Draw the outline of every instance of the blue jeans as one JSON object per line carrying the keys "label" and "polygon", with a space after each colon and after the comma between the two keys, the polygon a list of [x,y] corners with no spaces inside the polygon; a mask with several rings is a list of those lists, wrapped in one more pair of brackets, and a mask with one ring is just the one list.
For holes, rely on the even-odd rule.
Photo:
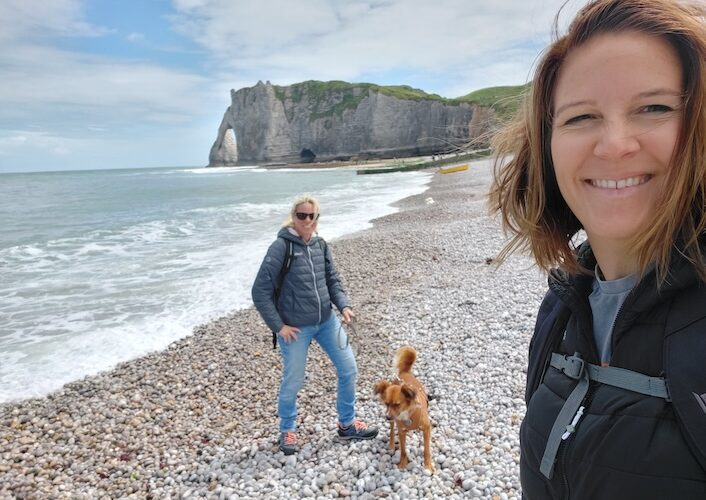
{"label": "blue jeans", "polygon": [[278,414],[280,418],[280,432],[296,431],[297,403],[297,395],[303,384],[309,346],[312,340],[316,340],[331,360],[336,370],[338,380],[336,405],[339,423],[344,426],[350,425],[354,420],[356,399],[355,390],[357,375],[357,365],[344,328],[340,328],[340,340],[339,335],[340,319],[332,312],[329,319],[319,325],[299,327],[300,331],[297,340],[288,343],[278,336],[278,341],[283,361],[283,375],[278,398]]}

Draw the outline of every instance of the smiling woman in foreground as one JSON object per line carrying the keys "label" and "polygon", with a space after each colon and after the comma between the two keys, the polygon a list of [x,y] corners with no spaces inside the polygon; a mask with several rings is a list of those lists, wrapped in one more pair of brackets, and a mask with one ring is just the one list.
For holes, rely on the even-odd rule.
{"label": "smiling woman in foreground", "polygon": [[[499,260],[518,249],[528,249],[539,266],[549,272],[549,290],[540,309],[530,349],[526,397],[528,408],[521,430],[521,478],[524,498],[624,499],[706,498],[706,32],[704,7],[668,0],[597,0],[581,9],[565,34],[549,46],[539,64],[523,114],[494,138],[498,159],[511,154],[511,160],[497,160],[490,201],[511,237]],[[581,230],[585,231],[586,241],[575,248]]]}

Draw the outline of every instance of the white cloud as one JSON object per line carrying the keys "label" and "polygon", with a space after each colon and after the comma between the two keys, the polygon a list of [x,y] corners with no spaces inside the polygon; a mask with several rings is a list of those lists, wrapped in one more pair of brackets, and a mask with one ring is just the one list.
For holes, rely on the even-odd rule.
{"label": "white cloud", "polygon": [[0,102],[9,101],[20,104],[33,103],[104,107],[119,106],[153,108],[178,113],[193,112],[196,104],[188,98],[207,82],[206,78],[188,72],[137,62],[114,60],[93,56],[86,56],[48,47],[20,46],[10,55],[0,55],[0,63],[13,68],[3,76],[4,85],[0,87]]}
{"label": "white cloud", "polygon": [[25,152],[30,153],[40,151],[54,155],[64,156],[70,154],[72,146],[77,140],[74,139],[56,136],[45,132],[23,130],[25,131],[0,131],[0,155],[5,155],[16,154]]}
{"label": "white cloud", "polygon": [[[251,76],[251,85],[260,78],[286,84],[305,79],[340,79],[357,81],[363,75],[399,71],[413,71],[450,75],[450,83],[442,89],[423,89],[447,93],[458,87],[456,80],[473,69],[486,74],[488,78],[474,78],[479,84],[494,85],[492,78],[502,70],[510,71],[517,84],[524,82],[533,59],[548,39],[554,15],[564,0],[539,0],[532,2],[469,0],[392,0],[385,2],[362,0],[339,2],[331,0],[310,0],[295,2],[284,0],[245,0],[234,2],[227,0],[175,0],[174,4],[180,14],[174,18],[176,28],[202,45],[221,64],[221,70]],[[519,46],[525,47],[521,60],[517,58]],[[488,64],[494,68],[490,71],[479,63]],[[475,89],[466,86],[464,93]],[[508,84],[508,77],[500,79]]]}
{"label": "white cloud", "polygon": [[[221,118],[229,102],[229,89],[254,85],[259,79],[286,85],[308,79],[360,81],[387,84],[407,84],[448,97],[455,97],[485,86],[525,82],[538,51],[548,41],[553,18],[562,0],[495,0],[298,0],[172,0],[175,13],[169,17],[173,30],[193,40],[204,56],[194,58],[194,47],[170,35],[161,38],[162,25],[153,32],[137,25],[121,33],[92,21],[84,10],[87,0],[54,0],[40,3],[33,0],[1,0],[0,5],[0,64],[3,80],[0,90],[0,128],[14,132],[0,132],[0,169],[44,168],[41,155],[67,168],[136,164],[143,157],[145,165],[204,162]],[[118,41],[131,57],[111,54],[105,48]],[[565,18],[586,0],[570,0]],[[103,51],[90,49],[94,41]],[[165,63],[156,58],[165,54]],[[85,41],[85,49],[75,42]]]}
{"label": "white cloud", "polygon": [[83,18],[82,3],[78,0],[54,0],[47,2],[41,2],[22,0],[3,0],[0,4],[0,41],[9,40],[16,42],[28,37],[35,38],[40,38],[59,35],[64,36],[100,36],[110,31],[106,29],[92,25]]}
{"label": "white cloud", "polygon": [[[116,35],[109,29],[93,25],[85,18],[82,2],[75,0],[54,0],[42,3],[23,0],[3,0],[0,4],[0,66],[3,70],[0,88],[0,130],[0,158],[0,170],[63,168],[90,168],[123,164],[121,160],[130,157],[131,166],[146,166],[207,157],[210,144],[199,134],[202,144],[195,149],[193,139],[178,137],[179,132],[207,122],[206,117],[214,122],[208,133],[214,136],[229,97],[227,91],[214,95],[211,75],[203,76],[188,67],[83,51],[74,42],[85,38],[88,49],[96,38]],[[146,154],[156,141],[163,145],[169,143],[171,137],[171,147],[148,158]],[[145,163],[136,162],[136,150],[145,153]],[[137,31],[127,36],[134,42],[142,42]]]}
{"label": "white cloud", "polygon": [[139,42],[141,42],[145,40],[145,35],[141,33],[135,32],[131,32],[124,38],[128,41],[132,43]]}
{"label": "white cloud", "polygon": [[263,53],[269,48],[308,41],[335,28],[338,23],[335,9],[329,0],[307,0],[303,2],[292,2],[288,0],[270,0],[266,1],[248,0],[234,2],[227,0],[175,0],[174,4],[179,14],[173,17],[176,26],[216,54],[229,54],[244,48],[255,53]]}
{"label": "white cloud", "polygon": [[[128,127],[135,123],[147,122],[166,124],[187,122],[216,100],[210,92],[210,79],[192,71],[138,60],[94,55],[58,48],[53,44],[57,36],[78,38],[104,36],[109,30],[93,26],[83,18],[81,3],[75,0],[59,0],[43,3],[39,9],[34,2],[23,0],[10,0],[0,3],[0,41],[11,37],[12,43],[0,43],[0,65],[3,69],[3,83],[0,87],[0,126],[26,127],[27,122],[40,121],[43,126],[76,123],[89,118],[97,126]],[[141,34],[133,32],[127,37],[139,42]]]}

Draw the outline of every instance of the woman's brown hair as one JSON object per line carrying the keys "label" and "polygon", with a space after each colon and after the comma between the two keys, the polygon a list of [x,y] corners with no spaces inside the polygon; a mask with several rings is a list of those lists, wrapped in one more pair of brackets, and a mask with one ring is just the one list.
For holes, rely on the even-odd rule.
{"label": "woman's brown hair", "polygon": [[570,272],[591,272],[578,264],[572,240],[583,227],[563,199],[556,181],[550,147],[553,121],[553,96],[560,68],[570,51],[599,34],[633,31],[657,37],[669,43],[677,52],[683,73],[684,96],[681,128],[665,184],[674,188],[663,194],[654,222],[633,238],[632,244],[640,275],[644,273],[652,262],[656,262],[659,281],[664,281],[673,249],[690,259],[702,279],[706,280],[706,264],[698,242],[706,228],[706,7],[673,0],[594,0],[581,9],[570,25],[566,34],[557,38],[546,50],[537,67],[531,88],[515,120],[499,131],[492,140],[495,155],[494,178],[489,195],[491,209],[501,214],[503,226],[511,238],[498,257],[501,262],[511,253],[519,249],[530,251],[538,266],[546,270],[559,266]]}

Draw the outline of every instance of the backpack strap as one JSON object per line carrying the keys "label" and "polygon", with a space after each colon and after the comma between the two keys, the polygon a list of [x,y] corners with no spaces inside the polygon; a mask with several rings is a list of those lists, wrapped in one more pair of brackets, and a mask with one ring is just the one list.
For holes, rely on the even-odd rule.
{"label": "backpack strap", "polygon": [[[285,240],[288,246],[288,249],[277,279],[276,286],[273,294],[273,298],[276,309],[277,308],[283,285],[286,274],[289,272],[293,258],[293,242],[290,240]],[[276,349],[277,345],[277,332],[273,332],[273,349]]]}
{"label": "backpack strap", "polygon": [[551,429],[540,465],[540,472],[550,480],[552,476],[557,453],[561,442],[569,437],[574,432],[575,427],[583,413],[582,403],[588,391],[590,381],[583,361],[577,352],[570,363],[571,375],[564,371],[571,378],[580,380],[569,396],[562,407]]}
{"label": "backpack strap", "polygon": [[327,257],[327,244],[325,240],[323,238],[319,237],[318,243],[323,253],[325,266],[328,267],[329,263]]}
{"label": "backpack strap", "polygon": [[692,452],[702,468],[706,471],[706,329],[698,328],[689,328],[669,336],[665,341],[664,350],[665,366],[674,407],[681,429]]}
{"label": "backpack strap", "polygon": [[551,479],[558,449],[562,441],[567,439],[575,431],[575,427],[583,414],[584,407],[582,403],[588,391],[589,383],[593,381],[639,393],[652,397],[656,397],[671,401],[667,384],[665,379],[661,377],[653,377],[637,372],[617,367],[593,365],[584,361],[578,352],[571,356],[552,352],[550,366],[554,367],[568,377],[579,381],[565,402],[556,419],[551,430],[540,466],[540,471],[546,478]]}
{"label": "backpack strap", "polygon": [[533,336],[530,343],[528,358],[528,369],[525,399],[528,405],[532,395],[540,385],[549,362],[551,352],[557,349],[561,340],[569,310],[565,308],[557,295],[550,289],[546,294],[538,312]]}
{"label": "backpack strap", "polygon": [[552,353],[550,365],[559,370],[567,376],[575,379],[580,377],[583,370],[587,371],[590,380],[635,392],[649,396],[656,397],[671,401],[665,378],[659,377],[654,377],[622,368],[611,366],[600,366],[586,363],[576,353],[572,356],[556,353]]}

